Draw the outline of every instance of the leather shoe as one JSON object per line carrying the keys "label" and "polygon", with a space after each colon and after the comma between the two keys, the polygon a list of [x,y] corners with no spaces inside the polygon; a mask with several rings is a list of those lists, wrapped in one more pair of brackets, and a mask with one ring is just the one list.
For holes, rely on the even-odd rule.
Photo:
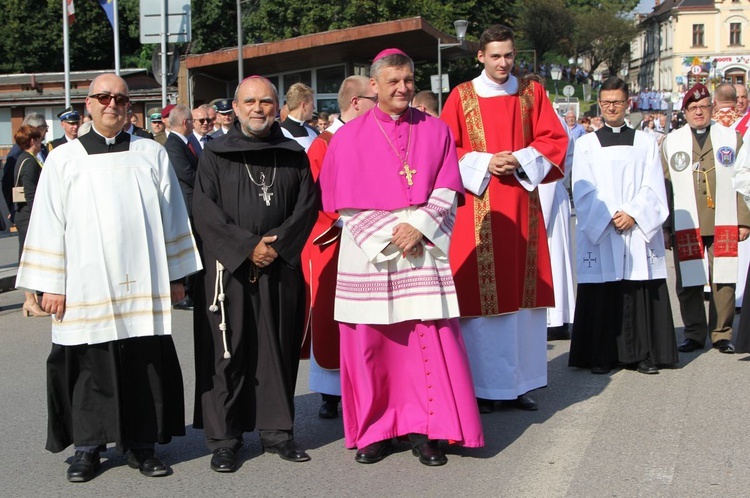
{"label": "leather shoe", "polygon": [[683,342],[679,344],[677,348],[679,352],[692,352],[699,349],[703,349],[704,345],[695,340],[690,338],[686,338]]}
{"label": "leather shoe", "polygon": [[188,296],[189,297],[186,297],[181,301],[177,303],[173,306],[173,309],[180,310],[185,310],[190,311],[194,310],[194,303],[192,299]]}
{"label": "leather shoe", "polygon": [[275,445],[264,447],[265,451],[274,454],[278,454],[282,459],[294,462],[303,462],[308,461],[312,458],[303,450],[299,449],[293,439],[289,439]]}
{"label": "leather shoe", "polygon": [[640,362],[637,366],[637,372],[644,374],[658,374],[659,372],[658,368],[654,365],[650,358],[646,358]]}
{"label": "leather shoe", "polygon": [[477,398],[478,409],[480,414],[486,414],[494,412],[494,406],[495,402],[492,400],[480,398]]}
{"label": "leather shoe", "polygon": [[446,464],[448,460],[446,456],[440,448],[436,440],[425,439],[425,440],[412,446],[412,451],[413,455],[419,457],[420,464],[421,463],[428,466],[438,466]]}
{"label": "leather shoe", "polygon": [[318,413],[319,418],[326,419],[336,419],[338,416],[338,403],[334,403],[329,401],[324,401],[321,406]]}
{"label": "leather shoe", "polygon": [[529,396],[526,394],[518,396],[515,400],[507,400],[503,402],[509,406],[522,410],[529,411],[534,411],[538,410],[538,406],[536,402]]}
{"label": "leather shoe", "polygon": [[570,333],[568,324],[563,324],[562,326],[552,327],[547,327],[547,341],[566,340],[570,340]]}
{"label": "leather shoe", "polygon": [[237,451],[228,447],[215,449],[210,463],[210,468],[216,472],[224,473],[235,472],[237,469]]}
{"label": "leather shoe", "polygon": [[367,445],[363,448],[357,450],[355,457],[355,461],[359,463],[368,464],[376,463],[382,460],[392,452],[393,448],[392,441],[389,439]]}
{"label": "leather shoe", "polygon": [[128,466],[135,469],[139,469],[140,473],[148,477],[156,477],[168,475],[168,468],[163,462],[154,455],[154,449],[142,449],[140,450],[130,450],[128,453],[127,462]]}
{"label": "leather shoe", "polygon": [[735,351],[733,346],[729,340],[725,339],[721,339],[713,343],[713,348],[718,349],[719,353],[729,354],[733,354]]}
{"label": "leather shoe", "polygon": [[605,375],[610,373],[611,371],[611,367],[607,365],[603,365],[601,366],[596,366],[591,368],[591,372],[592,374],[601,375]]}
{"label": "leather shoe", "polygon": [[67,472],[67,480],[70,482],[85,482],[89,481],[95,477],[96,473],[100,466],[100,459],[99,452],[93,452],[76,451],[75,454],[74,461],[69,468]]}

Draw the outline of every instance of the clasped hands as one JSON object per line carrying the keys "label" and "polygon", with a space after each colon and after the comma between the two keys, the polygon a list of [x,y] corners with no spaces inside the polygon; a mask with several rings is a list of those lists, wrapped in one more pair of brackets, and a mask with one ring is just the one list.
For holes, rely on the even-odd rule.
{"label": "clasped hands", "polygon": [[514,171],[520,167],[520,164],[516,158],[512,155],[511,151],[502,151],[494,154],[490,160],[488,169],[491,174],[498,176],[503,176],[513,174]]}
{"label": "clasped hands", "polygon": [[397,246],[400,250],[403,257],[411,256],[422,257],[424,249],[422,242],[423,236],[421,232],[408,223],[400,223],[393,229],[391,243]]}
{"label": "clasped hands", "polygon": [[250,259],[255,265],[261,268],[265,267],[272,263],[278,256],[278,253],[269,245],[277,240],[277,236],[264,236],[252,252]]}
{"label": "clasped hands", "polygon": [[627,230],[631,229],[635,224],[635,219],[633,218],[623,211],[617,211],[612,219],[614,226],[618,233],[622,233]]}

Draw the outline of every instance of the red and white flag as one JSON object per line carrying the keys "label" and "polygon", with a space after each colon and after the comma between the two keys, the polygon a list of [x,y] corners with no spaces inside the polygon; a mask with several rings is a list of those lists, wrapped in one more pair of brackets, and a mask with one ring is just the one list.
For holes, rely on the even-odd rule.
{"label": "red and white flag", "polygon": [[67,0],[67,7],[68,23],[71,24],[75,21],[75,11],[74,0]]}

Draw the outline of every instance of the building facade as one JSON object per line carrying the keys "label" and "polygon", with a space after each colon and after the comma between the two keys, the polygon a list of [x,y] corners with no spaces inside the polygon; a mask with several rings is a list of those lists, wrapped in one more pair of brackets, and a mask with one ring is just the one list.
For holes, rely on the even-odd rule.
{"label": "building facade", "polygon": [[750,0],[668,0],[661,2],[657,0],[652,13],[637,16],[636,21],[641,29],[638,37],[631,44],[631,58],[628,78],[632,89],[638,91],[645,88],[681,92],[699,82],[707,85],[711,88],[723,81],[747,85],[750,68]]}

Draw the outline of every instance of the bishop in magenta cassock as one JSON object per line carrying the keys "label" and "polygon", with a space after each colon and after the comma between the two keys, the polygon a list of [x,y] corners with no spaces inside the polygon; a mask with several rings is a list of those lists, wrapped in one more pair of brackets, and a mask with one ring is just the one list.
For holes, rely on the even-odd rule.
{"label": "bishop in magenta cassock", "polygon": [[346,447],[358,449],[355,461],[374,464],[392,451],[392,438],[409,435],[414,455],[425,465],[441,465],[448,462],[437,441],[444,440],[470,447],[483,446],[483,437],[466,352],[457,322],[458,304],[448,259],[455,209],[463,194],[454,146],[448,128],[438,120],[408,106],[413,94],[413,62],[401,50],[389,49],[376,56],[370,71],[372,88],[378,95],[378,106],[337,131],[332,140],[319,178],[325,211],[338,211],[343,222],[335,303],[335,318],[340,324],[342,401]]}
{"label": "bishop in magenta cassock", "polygon": [[541,85],[531,80],[521,81],[511,74],[515,55],[513,31],[503,26],[492,26],[480,38],[479,60],[485,65],[480,76],[455,88],[447,99],[441,117],[450,127],[456,142],[464,186],[467,191],[465,205],[458,209],[450,255],[461,309],[461,326],[470,360],[477,395],[483,412],[492,412],[495,400],[510,400],[521,409],[536,409],[535,403],[524,394],[547,384],[546,309],[554,304],[554,299],[547,238],[537,188],[540,183],[562,179],[568,138]]}

